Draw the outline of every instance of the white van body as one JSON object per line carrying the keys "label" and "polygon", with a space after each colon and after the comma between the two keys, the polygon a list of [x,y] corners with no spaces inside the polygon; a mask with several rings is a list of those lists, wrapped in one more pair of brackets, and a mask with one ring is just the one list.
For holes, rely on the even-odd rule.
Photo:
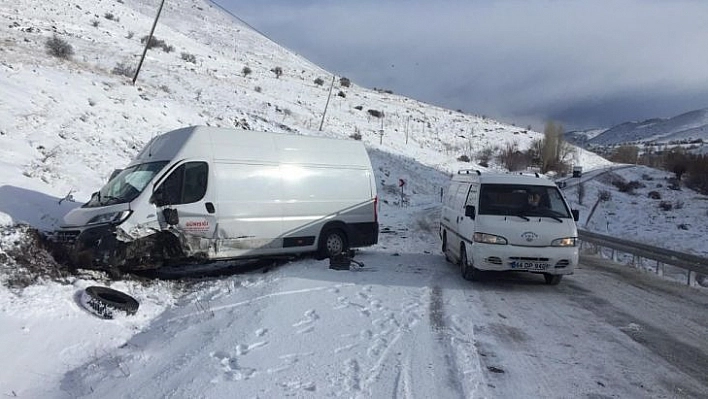
{"label": "white van body", "polygon": [[125,269],[157,268],[169,260],[216,260],[317,252],[323,257],[335,255],[350,248],[376,244],[378,240],[377,197],[374,174],[365,147],[358,141],[198,126],[194,126],[165,133],[152,139],[128,166],[117,174],[84,205],[69,212],[56,235],[60,241],[73,245],[73,255],[89,250],[93,263],[103,263]]}
{"label": "white van body", "polygon": [[[443,198],[440,226],[440,234],[442,241],[442,250],[447,259],[460,265],[463,277],[475,281],[483,270],[502,271],[525,271],[543,274],[548,284],[557,284],[563,275],[572,274],[577,265],[579,257],[576,222],[578,215],[577,211],[571,211],[562,193],[554,182],[542,176],[536,175],[482,173],[474,170],[466,170],[454,175]],[[531,194],[536,194],[541,203],[533,206],[528,203]]]}

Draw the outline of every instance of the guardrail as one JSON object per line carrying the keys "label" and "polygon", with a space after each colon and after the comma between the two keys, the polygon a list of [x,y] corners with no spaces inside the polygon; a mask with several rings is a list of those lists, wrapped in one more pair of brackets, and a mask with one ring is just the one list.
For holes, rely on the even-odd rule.
{"label": "guardrail", "polygon": [[663,275],[663,264],[670,265],[684,269],[688,271],[687,285],[696,285],[696,274],[708,275],[708,258],[692,255],[622,239],[583,230],[578,230],[578,235],[581,243],[586,242],[597,246],[609,248],[613,250],[612,258],[615,258],[614,251],[630,254],[635,258],[639,258],[640,265],[642,258],[653,260],[657,262],[656,269],[657,274]]}

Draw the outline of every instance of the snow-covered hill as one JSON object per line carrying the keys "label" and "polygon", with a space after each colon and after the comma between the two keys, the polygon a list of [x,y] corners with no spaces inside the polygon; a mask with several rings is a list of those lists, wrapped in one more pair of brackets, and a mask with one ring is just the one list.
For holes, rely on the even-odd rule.
{"label": "snow-covered hill", "polygon": [[694,144],[701,146],[708,141],[708,108],[691,111],[671,118],[663,119],[657,118],[636,122],[626,122],[607,129],[567,132],[566,137],[568,141],[580,146],[612,146],[626,144],[650,144],[655,145],[660,144],[667,145]]}
{"label": "snow-covered hill", "polygon": [[[206,0],[166,2],[154,34],[171,52],[156,46],[148,51],[135,85],[130,84],[134,74],[115,74],[136,69],[143,49],[141,39],[148,34],[160,2],[127,0],[119,2],[78,0],[70,3],[31,0],[0,5],[0,31],[2,35],[0,82],[4,95],[0,99],[1,183],[31,189],[61,198],[70,192],[80,201],[101,185],[113,169],[126,164],[139,148],[154,135],[182,126],[200,124],[308,134],[321,134],[346,138],[359,133],[366,145],[395,155],[411,157],[428,166],[447,172],[472,165],[455,161],[463,153],[473,159],[481,149],[517,142],[522,149],[540,134],[495,121],[427,105],[414,100],[357,86],[354,82],[346,88],[337,75],[326,114],[322,119],[333,75],[263,37]],[[46,40],[54,36],[65,41],[74,48],[74,55],[67,60],[49,56],[45,44]],[[607,162],[590,153],[581,152],[578,162],[588,167]],[[383,118],[373,117],[369,110],[383,112]],[[282,69],[279,77],[271,70]]]}

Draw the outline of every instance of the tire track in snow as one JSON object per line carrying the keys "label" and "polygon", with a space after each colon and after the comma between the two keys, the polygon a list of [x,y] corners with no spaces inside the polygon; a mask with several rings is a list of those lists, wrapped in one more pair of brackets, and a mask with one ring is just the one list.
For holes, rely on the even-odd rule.
{"label": "tire track in snow", "polygon": [[440,353],[444,359],[444,364],[447,366],[445,370],[447,384],[461,397],[465,397],[464,388],[460,380],[464,376],[459,368],[454,349],[452,345],[453,337],[446,325],[445,320],[445,313],[442,288],[438,285],[434,285],[431,289],[429,303],[429,317],[431,330],[435,337],[435,341],[442,349]]}

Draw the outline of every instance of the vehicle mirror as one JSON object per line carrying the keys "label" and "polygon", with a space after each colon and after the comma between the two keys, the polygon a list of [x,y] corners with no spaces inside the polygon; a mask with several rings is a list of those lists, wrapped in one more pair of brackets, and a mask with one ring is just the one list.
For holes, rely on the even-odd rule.
{"label": "vehicle mirror", "polygon": [[176,225],[179,223],[179,219],[177,209],[168,208],[163,210],[163,216],[167,224],[171,226]]}
{"label": "vehicle mirror", "polygon": [[571,210],[571,211],[574,221],[578,221],[579,219],[579,210],[575,209]]}
{"label": "vehicle mirror", "polygon": [[465,216],[468,217],[472,218],[474,221],[475,217],[475,206],[471,205],[467,205],[466,207],[465,205]]}
{"label": "vehicle mirror", "polygon": [[155,190],[151,196],[149,200],[149,203],[153,204],[159,207],[164,206],[165,204],[162,186],[161,186]]}

